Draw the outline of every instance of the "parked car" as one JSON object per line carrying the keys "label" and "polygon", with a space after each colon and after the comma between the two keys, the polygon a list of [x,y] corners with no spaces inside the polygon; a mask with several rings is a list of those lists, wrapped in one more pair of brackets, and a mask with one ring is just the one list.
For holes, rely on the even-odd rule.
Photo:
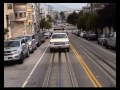
{"label": "parked car", "polygon": [[43,34],[43,33],[38,32],[39,38],[40,36],[41,43],[44,43],[46,38]]}
{"label": "parked car", "polygon": [[97,34],[96,36],[95,32],[88,32],[83,36],[88,40],[92,40],[95,39],[93,40],[97,39]]}
{"label": "parked car", "polygon": [[51,53],[53,50],[54,49],[67,49],[68,53],[69,51],[69,42],[68,35],[65,33],[53,33],[50,40],[50,47],[49,45]]}
{"label": "parked car", "polygon": [[42,32],[46,39],[50,37],[51,35],[52,34],[48,31],[44,31]]}
{"label": "parked car", "polygon": [[72,30],[71,33],[74,34],[75,34],[76,30]]}
{"label": "parked car", "polygon": [[80,32],[82,31],[78,30],[74,33],[78,36],[80,36]]}
{"label": "parked car", "polygon": [[84,38],[84,37],[86,33],[86,31],[81,31],[80,36],[80,37]]}
{"label": "parked car", "polygon": [[25,56],[29,57],[29,49],[28,44],[25,40],[21,38],[22,39],[16,38],[15,39],[11,39],[11,40],[4,41],[4,61],[13,61],[11,60],[16,61],[17,59],[18,63],[22,64]]}
{"label": "parked car", "polygon": [[107,49],[109,46],[112,47],[116,48],[116,32],[112,32],[111,34],[106,37],[105,46]]}
{"label": "parked car", "polygon": [[37,47],[39,47],[41,45],[41,41],[39,36],[37,32],[35,35],[35,39]]}
{"label": "parked car", "polygon": [[37,47],[35,39],[35,35],[33,34],[29,35],[25,35],[21,37],[26,37],[27,41],[29,45],[29,51],[33,53],[35,49],[36,51]]}
{"label": "parked car", "polygon": [[72,30],[71,33],[76,35],[78,30]]}
{"label": "parked car", "polygon": [[98,44],[100,44],[104,46],[105,45],[105,41],[107,36],[106,34],[102,34],[99,38],[98,36]]}

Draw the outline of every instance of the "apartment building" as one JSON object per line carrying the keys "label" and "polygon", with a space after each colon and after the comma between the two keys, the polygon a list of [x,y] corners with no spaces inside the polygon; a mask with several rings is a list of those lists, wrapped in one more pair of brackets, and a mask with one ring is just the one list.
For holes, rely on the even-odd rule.
{"label": "apartment building", "polygon": [[32,15],[33,13],[33,7],[30,2],[29,4],[28,2],[27,6],[27,10],[26,14],[27,16],[26,29],[27,34],[30,34],[34,32],[33,19]]}
{"label": "apartment building", "polygon": [[41,18],[45,18],[46,22],[47,20],[48,11],[47,8],[41,8],[40,10]]}
{"label": "apartment building", "polygon": [[31,3],[31,4],[33,8],[33,14],[32,15],[34,28],[34,32],[36,32],[40,30],[40,19],[41,21],[40,16],[40,4],[38,3]]}
{"label": "apartment building", "polygon": [[12,21],[14,18],[13,3],[4,3],[4,29],[8,29],[8,32],[5,36],[4,34],[4,39],[7,39],[12,37],[12,29],[14,25],[13,26],[14,23]]}
{"label": "apartment building", "polygon": [[8,28],[9,30],[9,32],[5,35],[5,39],[7,39],[13,37],[21,36],[22,35],[34,33],[38,31],[40,27],[40,14],[39,5],[40,7],[39,3],[4,3],[4,29]]}
{"label": "apartment building", "polygon": [[14,27],[12,31],[12,36],[15,37],[27,34],[26,30],[27,16],[26,14],[27,10],[27,3],[13,3],[14,14],[15,16],[14,23]]}

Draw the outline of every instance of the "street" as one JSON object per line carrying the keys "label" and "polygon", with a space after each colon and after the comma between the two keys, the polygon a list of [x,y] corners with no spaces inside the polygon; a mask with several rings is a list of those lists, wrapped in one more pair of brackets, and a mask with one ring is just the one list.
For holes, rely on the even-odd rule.
{"label": "street", "polygon": [[70,47],[70,51],[68,52],[61,50],[57,50],[56,52],[50,53],[49,44],[50,39],[47,39],[45,43],[41,44],[33,54],[30,54],[30,57],[26,57],[23,64],[15,64],[17,63],[12,64],[8,64],[8,63],[4,65],[4,87],[116,87],[116,53],[115,51],[110,49],[106,49],[102,46],[98,44],[97,45],[97,41],[89,41],[82,38],[73,34],[72,35],[70,30],[69,33]]}

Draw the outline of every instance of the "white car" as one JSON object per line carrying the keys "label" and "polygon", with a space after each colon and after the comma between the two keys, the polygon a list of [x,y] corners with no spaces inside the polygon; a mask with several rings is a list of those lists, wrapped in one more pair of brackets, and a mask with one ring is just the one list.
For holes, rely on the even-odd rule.
{"label": "white car", "polygon": [[80,37],[83,37],[84,36],[86,32],[84,31],[83,30],[80,34]]}
{"label": "white car", "polygon": [[50,40],[50,46],[49,46],[50,48],[50,52],[54,51],[52,50],[55,49],[67,49],[68,53],[69,52],[69,48],[70,44],[69,46],[69,41],[67,33],[53,33]]}

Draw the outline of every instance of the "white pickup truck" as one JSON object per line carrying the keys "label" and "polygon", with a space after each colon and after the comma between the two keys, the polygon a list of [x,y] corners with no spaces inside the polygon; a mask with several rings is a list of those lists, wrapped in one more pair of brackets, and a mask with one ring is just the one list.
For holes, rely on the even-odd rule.
{"label": "white pickup truck", "polygon": [[69,41],[67,33],[53,33],[50,40],[50,52],[54,51],[52,50],[55,49],[67,49],[68,53],[69,51]]}

